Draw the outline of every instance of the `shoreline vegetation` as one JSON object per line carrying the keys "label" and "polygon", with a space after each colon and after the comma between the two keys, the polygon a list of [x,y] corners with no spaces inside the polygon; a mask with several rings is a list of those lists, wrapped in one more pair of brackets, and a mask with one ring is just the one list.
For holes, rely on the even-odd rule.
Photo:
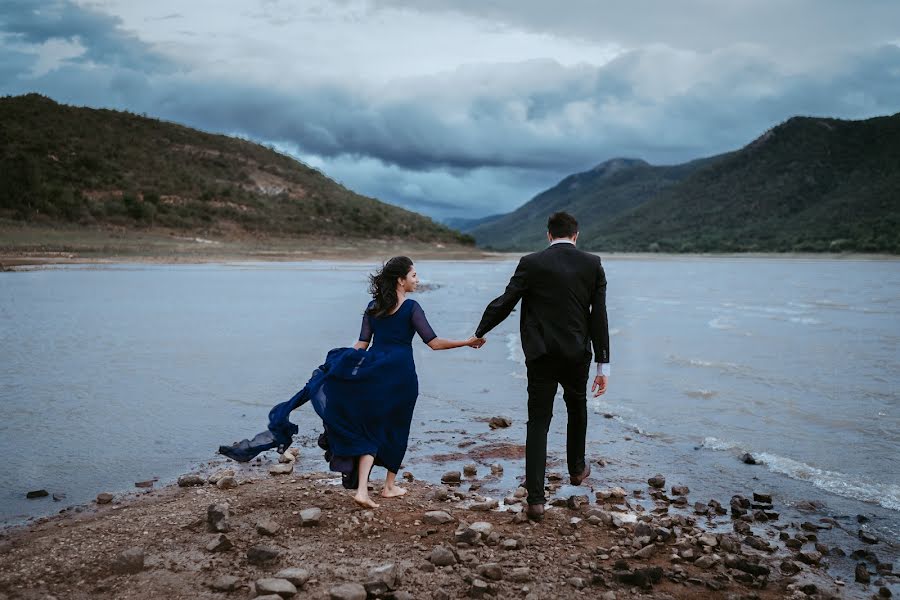
{"label": "shoreline vegetation", "polygon": [[[511,598],[706,598],[751,599],[871,597],[886,593],[886,580],[895,581],[891,564],[877,561],[884,544],[861,536],[854,548],[828,547],[817,536],[849,525],[811,513],[802,523],[781,516],[777,493],[744,490],[723,502],[692,497],[689,489],[658,474],[628,488],[599,486],[597,474],[570,497],[551,496],[545,520],[533,524],[523,517],[521,487],[501,500],[481,496],[478,490],[503,470],[502,464],[472,464],[442,476],[440,485],[419,481],[411,471],[403,472],[408,495],[384,500],[376,511],[357,507],[332,473],[294,471],[298,449],[272,460],[273,452],[245,465],[215,459],[180,477],[177,483],[155,488],[154,481],[136,483],[137,492],[125,495],[99,494],[91,505],[65,508],[59,514],[0,531],[0,598],[267,598],[315,597],[341,600],[482,597]],[[827,564],[851,553],[858,567],[847,579],[835,574]],[[564,483],[561,476],[550,472],[548,488],[553,493]]]}
{"label": "shoreline vegetation", "polygon": [[[182,232],[160,228],[152,230],[137,230],[125,228],[90,228],[34,225],[0,221],[0,271],[26,269],[39,266],[120,263],[177,264],[196,264],[220,262],[299,262],[317,260],[365,261],[382,260],[398,254],[408,255],[415,260],[479,260],[521,256],[524,252],[495,252],[467,245],[438,242],[432,243],[404,240],[325,237],[263,238],[249,236],[222,238],[192,237]],[[721,253],[685,254],[600,252],[604,258],[620,260],[625,259],[676,260],[700,257],[736,259],[747,258],[787,258],[815,260],[900,260],[897,255],[848,253]]]}

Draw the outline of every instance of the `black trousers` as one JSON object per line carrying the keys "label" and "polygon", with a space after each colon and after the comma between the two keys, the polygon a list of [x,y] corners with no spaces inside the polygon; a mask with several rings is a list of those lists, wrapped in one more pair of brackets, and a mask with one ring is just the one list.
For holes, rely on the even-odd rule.
{"label": "black trousers", "polygon": [[547,436],[553,412],[554,399],[559,385],[563,387],[568,419],[567,426],[567,465],[570,474],[579,475],[585,467],[585,452],[587,421],[586,392],[591,357],[581,360],[546,355],[526,362],[528,385],[528,414],[526,448],[526,475],[527,503],[532,504],[543,504],[546,500],[544,488],[547,453]]}

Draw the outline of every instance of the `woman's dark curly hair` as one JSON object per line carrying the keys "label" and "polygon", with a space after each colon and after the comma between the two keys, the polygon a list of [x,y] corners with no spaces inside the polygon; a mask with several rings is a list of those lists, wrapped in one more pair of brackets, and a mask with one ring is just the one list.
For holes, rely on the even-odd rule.
{"label": "woman's dark curly hair", "polygon": [[405,256],[397,256],[386,262],[379,271],[369,276],[369,291],[374,300],[371,306],[366,310],[366,314],[373,317],[381,317],[390,313],[396,306],[398,299],[396,287],[398,279],[402,279],[406,277],[413,265],[413,261]]}

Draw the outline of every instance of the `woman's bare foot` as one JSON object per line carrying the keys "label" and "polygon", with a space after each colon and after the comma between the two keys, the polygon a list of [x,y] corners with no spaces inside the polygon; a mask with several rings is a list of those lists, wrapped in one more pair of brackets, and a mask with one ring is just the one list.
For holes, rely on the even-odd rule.
{"label": "woman's bare foot", "polygon": [[368,495],[363,496],[357,495],[353,495],[353,500],[359,505],[365,508],[378,508],[380,504],[374,503]]}
{"label": "woman's bare foot", "polygon": [[407,489],[397,486],[392,486],[390,487],[385,487],[382,491],[381,496],[386,498],[397,497],[407,494]]}

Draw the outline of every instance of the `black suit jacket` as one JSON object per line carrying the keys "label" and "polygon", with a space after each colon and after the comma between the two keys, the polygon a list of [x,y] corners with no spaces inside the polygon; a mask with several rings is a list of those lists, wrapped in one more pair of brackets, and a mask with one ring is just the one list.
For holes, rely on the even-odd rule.
{"label": "black suit jacket", "polygon": [[520,327],[523,350],[527,361],[548,355],[577,360],[589,360],[592,346],[596,362],[609,363],[609,338],[606,305],[606,277],[600,258],[580,250],[570,243],[559,243],[522,258],[504,293],[487,305],[475,336],[482,337],[506,318],[521,298],[522,302]]}

